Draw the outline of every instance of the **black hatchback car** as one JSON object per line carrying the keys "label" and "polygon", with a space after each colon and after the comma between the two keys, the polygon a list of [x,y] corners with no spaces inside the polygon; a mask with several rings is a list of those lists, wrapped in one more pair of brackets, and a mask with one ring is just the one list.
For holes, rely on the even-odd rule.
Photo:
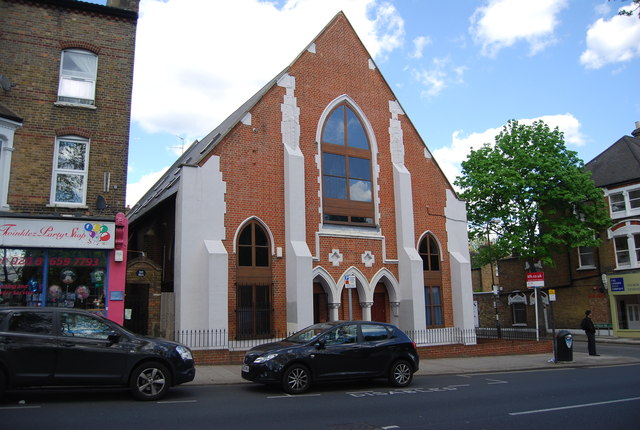
{"label": "black hatchback car", "polygon": [[408,386],[419,367],[419,358],[415,343],[397,327],[386,323],[362,321],[336,321],[312,325],[279,342],[269,343],[252,348],[245,355],[242,370],[242,377],[247,380],[268,384],[281,384],[283,390],[290,394],[298,394],[307,391],[313,383],[324,381],[341,381],[353,379],[368,379],[386,377],[392,386],[399,387]]}
{"label": "black hatchback car", "polygon": [[171,386],[191,381],[195,378],[194,362],[191,351],[186,346],[166,340],[139,336],[128,331],[116,323],[89,312],[65,308],[0,308],[0,396],[6,388],[53,386],[122,386],[129,387],[134,397],[141,400],[157,400],[164,396]]}

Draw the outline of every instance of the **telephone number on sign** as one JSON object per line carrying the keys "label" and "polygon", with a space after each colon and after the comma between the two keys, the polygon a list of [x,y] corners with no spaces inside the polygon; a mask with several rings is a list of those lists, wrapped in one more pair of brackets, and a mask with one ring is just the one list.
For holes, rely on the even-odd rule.
{"label": "telephone number on sign", "polygon": [[73,258],[65,257],[55,257],[49,259],[49,265],[54,266],[98,266],[100,262],[100,258],[85,258],[77,257]]}
{"label": "telephone number on sign", "polygon": [[[49,266],[83,266],[85,267],[100,266],[100,258],[88,258],[76,257],[72,258],[68,257],[55,257],[49,259]],[[0,264],[9,264],[15,266],[41,266],[44,262],[44,257],[14,257],[6,258],[0,258]]]}

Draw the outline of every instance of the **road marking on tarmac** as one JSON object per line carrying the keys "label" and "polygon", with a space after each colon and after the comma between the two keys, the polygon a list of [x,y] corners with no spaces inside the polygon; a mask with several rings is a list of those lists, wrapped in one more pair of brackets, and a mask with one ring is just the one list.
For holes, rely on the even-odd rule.
{"label": "road marking on tarmac", "polygon": [[286,398],[293,398],[312,397],[316,397],[321,395],[319,394],[304,394],[294,395],[284,394],[282,395],[274,396],[270,396],[266,397],[269,399]]}
{"label": "road marking on tarmac", "polygon": [[198,401],[196,400],[182,400],[180,401],[159,401],[156,403],[161,404],[171,404],[188,403],[194,403]]}
{"label": "road marking on tarmac", "polygon": [[584,404],[572,405],[561,407],[543,409],[526,411],[508,413],[514,417],[516,415],[521,415],[539,413],[549,412],[562,410],[579,408],[595,406],[625,402],[634,401],[640,400],[640,397],[635,397],[631,398],[628,398],[608,401],[588,403]]}
{"label": "road marking on tarmac", "polygon": [[499,384],[506,384],[510,383],[508,381],[492,379],[486,379],[488,382],[489,380],[488,385]]}

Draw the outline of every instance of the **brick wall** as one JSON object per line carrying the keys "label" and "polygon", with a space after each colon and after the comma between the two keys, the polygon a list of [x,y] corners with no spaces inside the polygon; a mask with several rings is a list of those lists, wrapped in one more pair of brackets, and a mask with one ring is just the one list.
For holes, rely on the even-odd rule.
{"label": "brick wall", "polygon": [[[398,278],[397,264],[385,264],[384,259],[397,259],[395,206],[389,132],[389,102],[395,98],[379,71],[369,69],[369,56],[344,17],[339,15],[315,42],[316,53],[304,51],[288,72],[296,79],[295,95],[300,112],[300,146],[305,162],[306,223],[307,241],[312,254],[319,259],[313,263],[324,267],[336,282],[349,266],[357,267],[369,280],[384,266]],[[220,156],[222,175],[227,187],[225,224],[227,237],[224,243],[229,254],[229,326],[232,336],[235,330],[236,297],[235,292],[235,255],[233,251],[233,238],[241,223],[251,216],[259,217],[273,234],[275,246],[285,249],[283,151],[280,107],[286,90],[276,85],[271,88],[251,110],[251,125],[237,124],[213,150],[212,154]],[[385,242],[386,254],[381,240],[324,236],[317,241],[316,232],[321,221],[319,191],[318,146],[316,139],[321,114],[330,102],[344,94],[350,96],[363,111],[375,134],[377,153],[373,160],[374,176],[378,165],[380,171],[377,177],[379,222]],[[405,164],[412,173],[416,245],[423,232],[431,232],[442,246],[442,279],[445,325],[453,325],[453,314],[444,209],[446,199],[445,190],[451,187],[433,160],[425,157],[424,144],[407,117],[401,114],[405,153]],[[285,260],[274,258],[272,266],[275,330],[286,330]],[[327,257],[333,248],[338,248],[345,258],[339,266],[333,266]],[[361,255],[366,249],[375,255],[375,264],[368,268],[362,263]],[[361,316],[358,297],[354,297],[354,318]],[[347,311],[343,297],[342,316]]]}
{"label": "brick wall", "polygon": [[[545,340],[539,341],[484,340],[479,340],[477,345],[452,345],[419,347],[418,350],[421,359],[455,358],[464,357],[533,354],[549,353],[553,351],[553,346],[552,341]],[[199,365],[241,364],[244,356],[244,351],[213,350],[195,350],[193,353],[196,364]]]}
{"label": "brick wall", "polygon": [[[135,15],[101,14],[98,6],[72,8],[34,1],[0,0],[0,51],[2,55],[0,73],[8,77],[15,86],[8,92],[0,91],[0,101],[24,120],[24,126],[16,130],[8,199],[12,211],[36,214],[54,212],[93,215],[110,215],[124,211],[126,186],[130,112],[136,20]],[[49,207],[55,137],[69,132],[90,138],[87,208],[74,209]],[[90,50],[98,55],[98,67],[95,98],[96,109],[56,105],[61,54],[63,48],[81,48]],[[102,195],[109,206],[106,210],[97,211],[95,202],[98,195]],[[111,186],[107,193],[103,189],[105,171],[111,173]]]}
{"label": "brick wall", "polygon": [[[545,285],[542,291],[546,291],[551,288],[556,290],[556,300],[553,304],[553,313],[556,328],[578,329],[586,309],[592,309],[594,322],[610,322],[609,304],[607,294],[601,291],[601,269],[582,270],[578,268],[578,258],[576,250],[569,251],[561,250],[555,258],[556,266],[547,266],[542,269],[545,275]],[[515,258],[500,260],[500,284],[502,288],[499,306],[499,315],[502,327],[510,327],[513,323],[512,309],[508,304],[508,297],[511,292],[518,290],[523,292],[529,296],[533,291],[526,288],[526,274],[524,262]],[[480,321],[481,327],[495,327],[495,311],[493,307],[493,299],[489,296],[475,296],[479,306]],[[535,327],[535,313],[534,306],[527,305],[527,327]],[[550,307],[547,310],[549,330],[553,322]],[[539,324],[544,327],[541,311]]]}

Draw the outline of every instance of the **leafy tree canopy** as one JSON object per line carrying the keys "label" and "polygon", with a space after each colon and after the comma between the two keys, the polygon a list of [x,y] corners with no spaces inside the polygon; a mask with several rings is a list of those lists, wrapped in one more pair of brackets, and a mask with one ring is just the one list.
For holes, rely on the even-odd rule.
{"label": "leafy tree canopy", "polygon": [[467,203],[471,239],[486,238],[489,233],[492,237],[491,252],[481,252],[480,256],[486,263],[510,255],[518,256],[531,264],[540,260],[547,264],[552,264],[553,251],[564,245],[571,247],[584,246],[596,246],[600,243],[595,233],[611,224],[601,189],[597,188],[575,152],[566,149],[563,134],[556,127],[553,131],[542,121],[537,121],[530,125],[523,125],[512,119],[495,139],[495,145],[487,144],[471,152],[466,161],[462,162],[462,175],[454,182],[462,190],[460,195]]}
{"label": "leafy tree canopy", "polygon": [[618,12],[618,15],[631,16],[637,11],[638,11],[638,18],[640,18],[640,0],[632,0],[631,4],[629,5],[632,9],[623,9]]}

